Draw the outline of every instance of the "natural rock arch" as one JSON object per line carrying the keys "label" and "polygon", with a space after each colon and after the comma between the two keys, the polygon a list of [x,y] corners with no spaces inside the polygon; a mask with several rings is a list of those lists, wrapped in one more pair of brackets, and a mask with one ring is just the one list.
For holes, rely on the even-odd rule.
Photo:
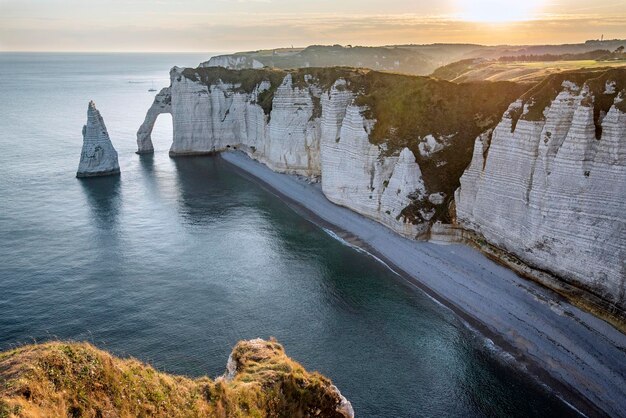
{"label": "natural rock arch", "polygon": [[152,154],[154,151],[151,134],[158,116],[161,114],[167,113],[171,114],[171,100],[170,87],[164,88],[156,95],[152,105],[148,111],[144,120],[137,133],[137,143],[138,147],[137,154]]}

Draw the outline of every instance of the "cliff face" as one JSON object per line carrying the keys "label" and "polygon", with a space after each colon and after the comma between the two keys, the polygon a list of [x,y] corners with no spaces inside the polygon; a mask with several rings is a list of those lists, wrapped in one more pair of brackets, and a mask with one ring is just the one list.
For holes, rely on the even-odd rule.
{"label": "cliff face", "polygon": [[[407,237],[423,236],[435,221],[446,217],[448,207],[462,171],[470,161],[473,138],[502,113],[508,103],[522,91],[513,83],[461,86],[429,79],[348,69],[262,70],[229,70],[217,67],[204,67],[195,69],[174,68],[171,73],[171,85],[156,96],[137,137],[139,153],[153,152],[150,132],[159,113],[170,112],[173,118],[174,134],[170,154],[174,156],[216,152],[238,148],[276,171],[321,178],[323,192],[332,201],[379,221]],[[499,89],[497,99],[486,102],[494,87]],[[452,118],[445,121],[444,114]]]}
{"label": "cliff face", "polygon": [[604,299],[623,311],[626,307],[626,116],[626,70],[614,70],[601,73],[563,75],[549,79],[511,105],[491,135],[485,133],[476,140],[472,162],[461,178],[461,185],[455,196],[458,221],[462,226],[478,233],[490,243],[511,253],[529,265],[553,274]]}
{"label": "cliff face", "polygon": [[[181,70],[174,70],[171,91],[171,109],[175,136],[169,153],[174,156],[215,152],[237,147],[246,151],[275,170],[309,176],[320,175],[319,150],[319,121],[313,120],[313,97],[308,88],[293,87],[290,75],[285,76],[279,85],[274,87],[271,113],[267,115],[259,102],[272,86],[269,81],[262,80],[249,91],[242,91],[237,84],[218,81],[214,84],[207,84],[182,76]],[[140,145],[140,152],[150,148],[150,141],[140,135],[146,146]]]}
{"label": "cliff face", "polygon": [[424,239],[439,234],[449,234],[447,238],[464,239],[467,229],[534,269],[530,274],[545,274],[557,281],[543,283],[555,288],[565,282],[596,296],[602,302],[599,311],[618,312],[623,322],[625,309],[625,251],[626,130],[625,69],[563,73],[548,78],[525,94],[526,87],[507,82],[458,84],[426,78],[343,68],[284,70],[231,70],[217,67],[171,70],[171,86],[158,94],[138,134],[139,152],[151,152],[150,131],[157,113],[172,112],[175,133],[170,155],[202,154],[238,148],[277,171],[321,179],[322,190],[329,200],[373,219],[407,237]]}
{"label": "cliff face", "polygon": [[118,160],[118,155],[111,142],[103,119],[96,107],[94,101],[89,102],[87,116],[87,124],[83,126],[82,134],[83,136],[83,143],[80,160],[76,176],[81,177],[103,176],[106,175],[119,174],[120,170]]}
{"label": "cliff face", "polygon": [[256,69],[264,67],[264,64],[254,58],[244,55],[222,55],[218,56],[211,57],[209,61],[200,64],[200,67],[221,67],[233,69],[240,69],[251,68]]}
{"label": "cliff face", "polygon": [[350,403],[328,379],[317,373],[309,373],[299,364],[287,357],[282,346],[276,342],[257,339],[238,343],[229,358],[225,375],[214,380],[205,377],[194,379],[166,374],[136,360],[116,358],[85,343],[50,343],[26,346],[0,354],[0,417],[54,417],[71,416],[124,417],[148,416],[153,417],[231,417],[319,416],[342,418],[354,418],[354,413]]}
{"label": "cliff face", "polygon": [[428,228],[428,223],[414,224],[402,216],[402,211],[413,202],[410,196],[425,192],[422,174],[412,151],[405,147],[399,154],[385,155],[386,148],[369,143],[369,133],[374,122],[363,118],[362,109],[354,104],[354,95],[344,89],[337,89],[345,84],[338,81],[322,99],[321,156],[322,189],[327,198],[331,201],[381,222],[402,235],[413,237],[424,233]]}

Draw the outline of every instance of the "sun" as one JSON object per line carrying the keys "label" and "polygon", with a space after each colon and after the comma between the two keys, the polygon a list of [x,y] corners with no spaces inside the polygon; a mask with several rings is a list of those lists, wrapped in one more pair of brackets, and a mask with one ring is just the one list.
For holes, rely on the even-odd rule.
{"label": "sun", "polygon": [[529,20],[533,18],[539,10],[542,0],[456,0],[457,5],[458,15],[462,20],[476,22],[502,23]]}

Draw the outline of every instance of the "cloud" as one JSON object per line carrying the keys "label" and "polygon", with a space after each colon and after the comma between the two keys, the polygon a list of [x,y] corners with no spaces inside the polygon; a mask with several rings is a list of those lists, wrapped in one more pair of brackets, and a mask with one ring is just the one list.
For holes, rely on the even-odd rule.
{"label": "cloud", "polygon": [[[354,13],[232,12],[201,11],[178,8],[166,14],[146,9],[141,19],[122,10],[112,11],[108,19],[79,19],[61,14],[41,16],[3,14],[0,7],[0,48],[7,50],[184,51],[224,51],[247,50],[295,45],[324,44],[382,45],[387,44],[454,42],[493,44],[524,44],[581,42],[587,39],[597,39],[602,34],[607,38],[626,38],[626,13],[600,14],[587,13],[569,14],[544,13],[530,20],[498,24],[463,21],[452,15],[421,15],[413,13],[393,14]],[[255,3],[269,0],[241,0]]]}

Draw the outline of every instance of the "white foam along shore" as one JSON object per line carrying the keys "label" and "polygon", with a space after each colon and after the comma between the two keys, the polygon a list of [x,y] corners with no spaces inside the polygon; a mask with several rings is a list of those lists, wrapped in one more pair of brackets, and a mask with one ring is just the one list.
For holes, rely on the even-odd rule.
{"label": "white foam along shore", "polygon": [[605,322],[571,305],[554,293],[518,276],[506,268],[490,260],[478,251],[462,244],[442,245],[405,239],[382,225],[328,201],[319,187],[295,176],[277,173],[240,152],[224,152],[220,157],[259,180],[282,197],[299,205],[312,215],[363,242],[371,252],[447,306],[451,308],[496,343],[499,347],[512,354],[521,366],[550,387],[576,408],[592,416],[601,411],[612,416],[626,416],[626,336]]}

